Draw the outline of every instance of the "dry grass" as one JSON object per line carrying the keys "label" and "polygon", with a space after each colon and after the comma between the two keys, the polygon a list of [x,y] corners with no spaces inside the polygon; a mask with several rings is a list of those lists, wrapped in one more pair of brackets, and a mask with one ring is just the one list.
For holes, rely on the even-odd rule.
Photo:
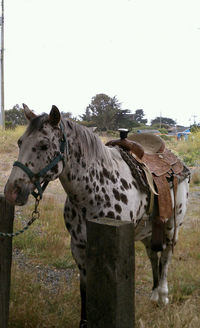
{"label": "dry grass", "polygon": [[169,269],[168,282],[169,280],[169,291],[170,303],[168,306],[164,307],[153,304],[149,301],[149,297],[151,285],[151,281],[150,266],[146,258],[144,247],[137,243],[136,250],[136,327],[141,328],[167,328],[171,327],[176,328],[192,328],[199,327],[200,317],[199,308],[200,310],[200,278],[199,274],[200,270],[200,228],[199,224],[200,220],[200,207],[198,197],[193,203],[192,207],[196,206],[198,212],[196,216],[190,216],[190,206],[186,217],[187,223],[180,232],[179,240]]}
{"label": "dry grass", "polygon": [[[43,201],[41,201],[39,209],[40,211],[40,219],[35,222],[33,226],[25,233],[14,239],[13,243],[14,247],[22,250],[29,256],[33,258],[37,259],[44,264],[51,264],[53,265],[57,263],[61,265],[62,261],[67,266],[66,260],[71,253],[70,248],[70,240],[69,235],[65,227],[63,217],[63,204],[59,204],[53,197],[44,197]],[[16,230],[21,229],[25,217],[27,222],[33,209],[33,204],[31,203],[30,205],[26,206],[23,212],[23,217],[19,217],[15,220],[15,224],[14,229]],[[68,265],[72,266],[71,259]]]}
{"label": "dry grass", "polygon": [[[23,254],[18,266],[18,261],[13,260],[12,275],[11,302],[9,327],[15,327],[19,328],[28,327],[32,328],[39,327],[65,327],[69,328],[78,327],[80,312],[80,303],[78,273],[74,261],[71,256],[69,235],[64,225],[63,214],[63,205],[56,202],[54,198],[45,196],[40,205],[40,214],[41,218],[32,225],[24,234],[20,235],[13,240],[13,247]],[[17,208],[18,217],[15,221],[14,229],[17,230],[23,225],[32,211],[33,206],[32,202],[20,213],[21,209]],[[52,273],[52,279],[56,278],[56,271],[71,269],[73,280],[68,276],[61,278],[55,286],[53,281],[48,281],[48,276],[39,273],[46,270],[46,268],[50,269]]]}
{"label": "dry grass", "polygon": [[38,327],[47,328],[58,328],[62,327],[71,328],[77,328],[79,320],[80,313],[79,309],[80,307],[78,281],[74,278],[73,282],[69,284],[64,280],[60,282],[59,287],[54,293],[46,286],[39,281],[38,282],[37,275],[33,272],[28,272],[21,270],[17,265],[13,265],[12,270],[12,285],[11,292],[10,313],[9,328],[34,328]]}
{"label": "dry grass", "polygon": [[[65,196],[59,183],[57,181],[50,184],[40,205],[41,218],[22,235],[15,238],[13,243],[15,251],[18,250],[22,255],[22,262],[13,261],[12,272],[12,281],[9,328],[58,328],[62,327],[69,328],[78,328],[80,313],[80,306],[78,273],[70,253],[70,239],[63,222],[63,209]],[[169,271],[169,291],[170,303],[167,307],[157,306],[149,301],[152,284],[152,278],[150,264],[142,244],[136,242],[136,328],[198,328],[200,321],[200,237],[200,207],[199,196],[200,188],[196,182],[198,179],[193,175],[193,185],[191,190],[188,210],[185,223],[180,232],[179,241],[175,249],[175,253]],[[0,192],[2,192],[10,169],[17,153],[16,141],[22,131],[12,131],[2,138],[2,131],[0,136],[4,143],[0,145],[0,154],[4,154],[0,160]],[[71,277],[65,276],[59,280],[55,287],[53,282],[41,279],[38,275],[38,270],[46,270],[47,267],[56,272],[71,272]],[[15,230],[25,224],[33,208],[32,200],[25,208],[17,208],[18,217],[15,221]]]}
{"label": "dry grass", "polygon": [[200,167],[196,167],[198,168],[195,168],[192,170],[191,183],[192,186],[196,185],[200,185]]}
{"label": "dry grass", "polygon": [[20,136],[24,133],[25,129],[25,126],[19,126],[15,128],[17,129],[9,130],[11,129],[3,130],[0,127],[0,141],[1,139],[0,146],[0,153],[11,153],[18,148],[16,142]]}

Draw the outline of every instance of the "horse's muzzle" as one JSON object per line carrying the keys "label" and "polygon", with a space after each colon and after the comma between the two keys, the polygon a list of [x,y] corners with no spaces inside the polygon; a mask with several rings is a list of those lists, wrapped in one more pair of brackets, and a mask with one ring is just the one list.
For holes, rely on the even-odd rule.
{"label": "horse's muzzle", "polygon": [[19,184],[15,183],[14,185],[8,182],[7,183],[4,190],[5,197],[8,202],[13,205],[16,205],[21,206],[26,204],[27,203],[30,192],[31,192],[28,186],[22,188]]}

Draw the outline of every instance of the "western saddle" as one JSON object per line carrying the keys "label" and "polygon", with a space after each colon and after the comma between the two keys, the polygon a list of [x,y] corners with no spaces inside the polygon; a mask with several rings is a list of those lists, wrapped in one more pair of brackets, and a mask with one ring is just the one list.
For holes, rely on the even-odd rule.
{"label": "western saddle", "polygon": [[[174,198],[176,205],[176,194],[178,182],[178,177],[180,177],[184,170],[184,164],[168,149],[165,146],[164,140],[158,136],[148,133],[132,134],[127,140],[128,130],[126,129],[119,129],[120,133],[120,139],[116,140],[112,140],[106,143],[107,146],[118,146],[127,152],[132,154],[137,161],[144,164],[148,169],[152,175],[154,187],[155,187],[156,193],[154,191],[154,198],[152,210],[150,214],[152,219],[152,249],[156,251],[161,251],[165,247],[164,232],[166,222],[174,213],[174,225],[176,225],[175,205],[173,214],[173,209],[170,188],[173,188]],[[172,247],[174,246],[175,232]]]}

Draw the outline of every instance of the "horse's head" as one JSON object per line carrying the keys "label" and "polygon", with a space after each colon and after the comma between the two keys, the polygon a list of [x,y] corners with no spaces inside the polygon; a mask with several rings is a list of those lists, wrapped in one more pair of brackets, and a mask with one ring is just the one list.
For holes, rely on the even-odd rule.
{"label": "horse's head", "polygon": [[60,113],[56,106],[53,105],[49,115],[45,114],[37,116],[25,105],[23,105],[26,118],[28,119],[29,124],[24,134],[18,139],[19,153],[18,160],[15,162],[9,178],[5,187],[5,196],[8,201],[14,205],[23,205],[27,202],[29,194],[33,192],[36,188],[41,197],[42,194],[41,183],[47,184],[50,181],[54,180],[59,176],[63,169],[63,153],[65,148],[66,138],[61,126],[61,118]]}

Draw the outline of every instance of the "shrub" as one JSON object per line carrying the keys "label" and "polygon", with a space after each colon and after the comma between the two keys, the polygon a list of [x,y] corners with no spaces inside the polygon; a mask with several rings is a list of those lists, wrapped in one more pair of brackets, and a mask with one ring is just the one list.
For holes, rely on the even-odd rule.
{"label": "shrub", "polygon": [[166,141],[171,141],[172,138],[174,138],[165,134],[163,134],[159,136],[161,137],[161,138]]}
{"label": "shrub", "polygon": [[200,132],[196,132],[198,133],[193,133],[190,135],[189,136],[188,140],[181,140],[173,144],[169,145],[169,149],[171,145],[171,147],[181,158],[185,163],[186,165],[191,166],[200,166]]}
{"label": "shrub", "polygon": [[12,121],[5,121],[5,129],[12,129],[13,127]]}

